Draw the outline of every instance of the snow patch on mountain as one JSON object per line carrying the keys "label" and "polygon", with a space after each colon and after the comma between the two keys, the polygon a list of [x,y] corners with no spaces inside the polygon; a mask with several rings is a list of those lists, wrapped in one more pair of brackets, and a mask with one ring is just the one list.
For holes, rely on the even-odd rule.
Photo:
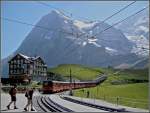
{"label": "snow patch on mountain", "polygon": [[147,23],[149,20],[148,16],[144,15],[146,16],[143,16],[137,20],[134,24],[134,26],[136,26]]}
{"label": "snow patch on mountain", "polygon": [[83,29],[87,29],[91,28],[96,24],[98,23],[96,22],[85,22],[77,20],[74,20],[74,25],[78,27],[78,28],[82,30]]}
{"label": "snow patch on mountain", "polygon": [[118,51],[109,47],[105,47],[107,53],[111,54],[112,55],[117,55],[118,53]]}
{"label": "snow patch on mountain", "polygon": [[68,21],[66,20],[64,20],[64,23],[68,23]]}
{"label": "snow patch on mountain", "polygon": [[87,43],[92,44],[96,46],[96,47],[100,47],[102,46],[95,42],[89,42]]}
{"label": "snow patch on mountain", "polygon": [[99,39],[93,38],[95,39],[88,39],[89,42],[95,42]]}
{"label": "snow patch on mountain", "polygon": [[[122,31],[128,39],[129,40],[133,43],[133,47],[131,51],[131,53],[134,53],[141,57],[148,57],[149,55],[149,11],[148,9],[134,16],[123,22],[117,26],[116,27]],[[144,48],[146,49],[143,49]]]}
{"label": "snow patch on mountain", "polygon": [[149,28],[144,26],[139,26],[136,30],[135,28],[135,32],[144,31],[146,34],[149,30]]}
{"label": "snow patch on mountain", "polygon": [[63,13],[57,10],[52,10],[50,13],[52,16],[53,17],[59,16],[60,18],[64,18],[64,20],[70,20],[70,18],[68,17]]}
{"label": "snow patch on mountain", "polygon": [[51,39],[53,35],[53,33],[54,32],[50,31],[43,37],[46,39]]}
{"label": "snow patch on mountain", "polygon": [[46,39],[51,39],[53,37],[47,36],[43,37]]}
{"label": "snow patch on mountain", "polygon": [[82,44],[84,46],[88,43],[84,41]]}
{"label": "snow patch on mountain", "polygon": [[88,43],[95,45],[97,47],[101,47],[101,45],[97,43],[98,39],[94,38],[95,39],[88,39]]}
{"label": "snow patch on mountain", "polygon": [[140,36],[127,36],[127,37],[134,45],[132,51],[131,49],[131,53],[134,53],[141,56],[148,56],[149,52],[149,40],[145,37],[142,35]]}

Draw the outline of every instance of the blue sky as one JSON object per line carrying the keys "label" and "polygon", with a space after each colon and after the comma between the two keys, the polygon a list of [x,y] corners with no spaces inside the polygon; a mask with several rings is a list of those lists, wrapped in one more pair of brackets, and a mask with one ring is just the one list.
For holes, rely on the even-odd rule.
{"label": "blue sky", "polygon": [[[46,1],[48,2],[43,1],[43,2],[53,6],[51,7],[47,7],[37,3],[38,2],[32,1],[5,1],[6,2],[2,2],[1,10],[2,10],[1,16],[22,21],[29,23],[36,24],[40,19],[40,18],[48,13],[53,9],[52,7],[58,7],[56,8],[62,9],[68,12],[72,13],[74,19],[85,20],[103,20],[117,11],[133,1],[104,1],[90,1],[86,2],[82,1],[55,1]],[[3,58],[7,57],[17,49],[33,27],[31,26],[27,26],[22,24],[9,22],[7,21],[1,20],[1,25],[2,23],[1,30],[1,44],[2,42],[1,51],[2,51],[1,56]],[[148,1],[137,1],[136,3],[129,7],[125,10],[107,21],[107,23],[112,24],[132,14],[146,6],[148,6]]]}

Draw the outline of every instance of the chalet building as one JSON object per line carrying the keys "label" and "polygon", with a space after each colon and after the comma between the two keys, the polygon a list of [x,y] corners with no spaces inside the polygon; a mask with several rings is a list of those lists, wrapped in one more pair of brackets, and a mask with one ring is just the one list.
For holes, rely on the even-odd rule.
{"label": "chalet building", "polygon": [[9,64],[9,77],[12,81],[17,82],[29,82],[34,79],[39,79],[41,77],[43,78],[47,76],[47,66],[43,60],[40,56],[34,57],[29,57],[24,55],[20,53],[16,55],[8,62]]}

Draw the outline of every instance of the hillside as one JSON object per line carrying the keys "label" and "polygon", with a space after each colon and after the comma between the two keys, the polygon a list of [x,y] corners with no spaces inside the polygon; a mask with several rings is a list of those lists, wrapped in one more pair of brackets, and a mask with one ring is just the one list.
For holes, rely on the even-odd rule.
{"label": "hillside", "polygon": [[58,65],[58,66],[54,68],[51,68],[47,71],[50,72],[51,72],[65,76],[65,77],[70,75],[70,70],[71,68],[71,73],[73,78],[75,78],[79,80],[90,80],[94,79],[98,76],[103,73],[101,70],[96,69],[80,65],[74,64],[64,64],[62,65]]}
{"label": "hillside", "polygon": [[103,74],[104,73],[108,75],[108,77],[106,81],[94,88],[86,88],[82,89],[74,90],[74,95],[76,96],[83,97],[87,97],[87,91],[91,92],[90,93],[90,98],[95,98],[104,100],[112,103],[116,103],[117,99],[118,96],[119,98],[119,104],[127,106],[142,108],[147,109],[148,107],[148,68],[142,69],[124,69],[126,70],[113,69],[112,67],[106,68],[92,67],[88,67],[81,65],[76,65],[72,64],[68,65],[66,64],[62,64],[64,65],[60,65],[54,68],[49,69],[49,73],[50,72],[58,73],[64,76],[68,76],[69,75],[70,67],[72,71],[72,76],[77,79],[82,80],[91,80],[96,78],[99,74]]}
{"label": "hillside", "polygon": [[65,76],[69,76],[70,74],[70,70],[71,68],[71,73],[73,78],[75,78],[79,80],[92,80],[99,76],[100,75],[104,73],[108,75],[108,79],[104,82],[104,84],[108,83],[109,84],[118,84],[135,83],[148,82],[148,69],[128,69],[122,70],[110,68],[100,68],[88,67],[83,65],[71,64],[61,64],[63,65],[59,65],[56,67],[48,69],[48,72],[52,72],[57,74]]}

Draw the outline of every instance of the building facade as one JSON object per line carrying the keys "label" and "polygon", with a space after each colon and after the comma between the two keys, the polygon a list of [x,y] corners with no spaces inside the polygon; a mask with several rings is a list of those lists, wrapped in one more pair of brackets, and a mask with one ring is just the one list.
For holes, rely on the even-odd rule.
{"label": "building facade", "polygon": [[38,79],[40,77],[46,77],[47,75],[47,66],[43,60],[40,56],[34,57],[29,57],[19,53],[20,54],[15,55],[8,63],[9,63],[9,78],[16,82],[30,82],[34,77],[34,79]]}

